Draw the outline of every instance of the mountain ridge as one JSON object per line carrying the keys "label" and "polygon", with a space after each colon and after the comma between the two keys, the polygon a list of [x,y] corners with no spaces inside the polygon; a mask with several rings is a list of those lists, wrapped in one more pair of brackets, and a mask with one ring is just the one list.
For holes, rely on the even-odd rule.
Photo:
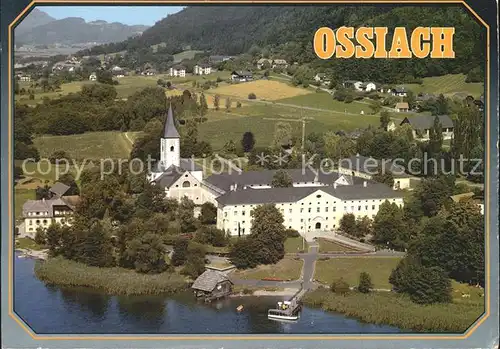
{"label": "mountain ridge", "polygon": [[[128,25],[117,22],[109,22],[102,20],[97,20],[86,22],[82,17],[68,17],[61,19],[54,19],[44,12],[35,8],[23,21],[15,30],[15,34],[16,42],[20,44],[48,45],[53,44],[74,44],[91,42],[95,42],[101,44],[112,42],[118,42],[134,36],[139,35],[150,27],[143,25]],[[27,21],[27,26],[24,21]]]}

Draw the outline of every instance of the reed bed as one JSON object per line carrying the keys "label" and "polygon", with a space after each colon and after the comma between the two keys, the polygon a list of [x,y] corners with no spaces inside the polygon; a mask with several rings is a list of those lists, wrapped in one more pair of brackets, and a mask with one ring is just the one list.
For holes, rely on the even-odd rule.
{"label": "reed bed", "polygon": [[478,317],[484,312],[484,299],[466,303],[433,304],[424,306],[413,303],[410,299],[405,296],[389,292],[373,292],[369,294],[364,294],[356,292],[351,292],[344,296],[336,294],[325,288],[320,288],[305,294],[304,303],[310,306],[320,307],[324,310],[340,313],[360,320],[367,323],[395,326],[403,330],[408,330],[420,332],[435,332],[462,333],[473,324]]}
{"label": "reed bed", "polygon": [[105,268],[93,267],[58,257],[43,261],[37,261],[35,265],[35,274],[39,279],[47,284],[70,287],[88,287],[100,290],[113,295],[156,295],[176,292],[187,288],[188,284],[184,277],[175,272],[167,272],[149,275],[145,274],[140,274],[132,270],[117,267],[111,268]]}

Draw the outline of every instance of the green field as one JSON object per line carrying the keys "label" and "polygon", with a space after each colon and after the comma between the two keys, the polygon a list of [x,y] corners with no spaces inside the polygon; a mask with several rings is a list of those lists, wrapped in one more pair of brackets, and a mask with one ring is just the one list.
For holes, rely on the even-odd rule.
{"label": "green field", "polygon": [[359,273],[364,272],[369,273],[375,288],[386,289],[392,288],[388,281],[390,274],[400,261],[400,257],[357,257],[337,257],[326,260],[318,260],[316,264],[315,273],[315,279],[321,283],[326,285],[330,285],[334,279],[342,278],[351,286],[357,286],[359,281]]}
{"label": "green field", "polygon": [[173,55],[174,61],[174,63],[176,63],[180,62],[185,59],[193,59],[196,54],[199,53],[203,53],[203,51],[193,50],[187,50]]}
{"label": "green field", "polygon": [[276,278],[280,280],[296,280],[300,278],[303,262],[301,259],[284,258],[277,263],[273,265],[262,265],[257,267],[257,268],[240,271],[231,272],[231,276],[241,279],[247,279],[260,280],[266,278]]}
{"label": "green field", "polygon": [[[294,119],[299,120],[301,116],[301,109],[294,107],[260,103],[256,102],[251,105],[239,108],[232,108],[229,113],[222,110],[217,111],[211,110],[207,115],[207,121],[199,126],[199,134],[202,139],[211,143],[215,150],[221,149],[228,140],[232,139],[238,145],[243,135],[247,130],[253,132],[256,139],[256,146],[267,146],[271,144],[273,137],[275,125],[280,120],[268,120],[277,118]],[[306,124],[306,134],[315,132],[322,133],[326,131],[336,131],[340,130],[349,131],[359,128],[364,128],[371,124],[375,126],[379,124],[379,117],[375,115],[352,115],[339,112],[302,110],[302,115],[313,119],[308,120]],[[290,121],[293,130],[294,136],[301,137],[302,123]]]}
{"label": "green field", "polygon": [[93,132],[76,135],[62,136],[42,136],[34,139],[34,143],[39,151],[41,158],[48,157],[58,150],[64,150],[71,159],[79,160],[88,159],[103,159],[107,158],[120,159],[128,159],[129,154],[132,147],[133,136],[129,136],[130,140],[125,135],[134,133],[127,133],[108,131],[110,132]]}
{"label": "green field", "polygon": [[369,102],[361,102],[355,101],[351,103],[345,103],[340,101],[334,100],[330,94],[326,92],[317,92],[314,93],[287,98],[276,101],[276,102],[296,105],[302,107],[309,107],[330,110],[339,113],[361,114],[362,110],[366,114],[372,113],[369,107]]}
{"label": "green field", "polygon": [[463,74],[450,74],[445,76],[423,78],[423,84],[402,84],[408,89],[416,93],[424,92],[429,93],[451,95],[462,92],[463,93],[468,93],[475,97],[479,97],[484,91],[484,84],[480,83],[466,83],[465,80],[466,76]]}

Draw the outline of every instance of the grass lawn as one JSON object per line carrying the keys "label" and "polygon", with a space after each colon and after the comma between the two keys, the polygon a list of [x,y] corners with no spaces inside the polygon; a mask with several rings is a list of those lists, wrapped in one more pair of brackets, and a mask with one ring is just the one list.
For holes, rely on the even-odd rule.
{"label": "grass lawn", "polygon": [[33,189],[21,189],[15,188],[14,193],[14,214],[16,219],[21,217],[22,213],[22,207],[24,203],[28,200],[33,200],[36,198],[35,195],[35,190]]}
{"label": "grass lawn", "polygon": [[326,260],[317,260],[314,279],[326,285],[330,285],[333,280],[341,277],[351,286],[358,286],[359,274],[365,272],[369,273],[375,288],[384,289],[392,288],[388,281],[391,272],[397,265],[401,258],[397,257],[337,257]]}
{"label": "grass lawn", "polygon": [[42,136],[34,139],[34,143],[39,151],[42,158],[49,156],[58,150],[64,150],[68,155],[72,159],[78,160],[89,159],[93,160],[110,158],[117,159],[128,159],[130,151],[132,147],[133,133],[129,133],[130,140],[124,135],[126,133],[110,131],[108,132],[91,132],[82,134],[65,136]]}
{"label": "grass lawn", "polygon": [[[290,237],[286,239],[285,244],[285,253],[295,253],[304,252],[304,249],[307,250],[308,246],[306,241],[301,237]],[[304,244],[304,248],[303,250],[303,246]]]}
{"label": "grass lawn", "polygon": [[282,280],[296,280],[300,278],[303,262],[301,259],[284,258],[274,265],[265,265],[259,266],[253,269],[236,271],[230,275],[242,279],[251,279],[260,280],[266,278],[276,278]]}
{"label": "grass lawn", "polygon": [[35,243],[35,241],[29,238],[18,238],[17,240],[16,238],[15,248],[26,249],[37,250],[41,250],[45,248]]}
{"label": "grass lawn", "polygon": [[479,97],[484,91],[484,83],[466,83],[465,80],[466,76],[463,74],[449,74],[444,76],[423,78],[423,84],[403,84],[406,88],[416,93],[424,92],[429,93],[451,95],[461,92],[468,93],[475,97]]}
{"label": "grass lawn", "polygon": [[343,245],[333,241],[321,238],[319,240],[318,238],[319,248],[319,253],[326,253],[347,252],[351,252],[360,251],[356,249],[348,246]]}

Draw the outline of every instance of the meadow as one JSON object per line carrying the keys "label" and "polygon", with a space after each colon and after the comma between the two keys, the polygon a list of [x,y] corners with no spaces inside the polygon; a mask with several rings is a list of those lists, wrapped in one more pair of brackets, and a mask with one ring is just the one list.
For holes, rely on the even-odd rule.
{"label": "meadow", "polygon": [[401,85],[417,94],[421,92],[438,94],[442,94],[450,96],[456,93],[467,93],[477,98],[484,93],[484,83],[465,83],[466,76],[463,74],[449,74],[444,76],[423,78],[423,84],[403,84]]}
{"label": "meadow", "polygon": [[388,281],[390,274],[400,261],[401,257],[366,257],[354,256],[352,257],[337,257],[326,260],[318,260],[316,266],[314,278],[319,282],[326,285],[330,285],[334,280],[343,277],[346,282],[351,286],[357,286],[359,281],[359,275],[362,271],[370,274],[375,289],[390,289],[391,287]]}
{"label": "meadow", "polygon": [[285,83],[271,80],[257,80],[248,82],[233,84],[229,84],[209,90],[210,94],[218,94],[222,96],[228,96],[241,99],[248,99],[249,93],[254,93],[259,100],[265,100],[274,101],[286,98],[302,95],[307,95],[311,93],[311,91],[303,88],[295,87]]}
{"label": "meadow", "polygon": [[42,158],[48,157],[58,150],[64,150],[71,159],[79,160],[88,159],[94,160],[107,158],[120,159],[128,159],[132,146],[136,136],[136,132],[126,132],[128,133],[110,131],[104,132],[92,132],[75,135],[63,136],[42,136],[34,138],[34,143]]}
{"label": "meadow", "polygon": [[319,253],[336,253],[340,252],[340,253],[344,252],[348,253],[353,252],[360,252],[357,249],[347,246],[338,243],[327,239],[321,238],[319,240],[318,238],[319,249]]}

